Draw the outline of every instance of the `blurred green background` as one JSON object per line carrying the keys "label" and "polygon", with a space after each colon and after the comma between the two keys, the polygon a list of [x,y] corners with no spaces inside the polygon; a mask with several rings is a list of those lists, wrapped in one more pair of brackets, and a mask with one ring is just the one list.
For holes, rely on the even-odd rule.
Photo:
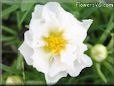
{"label": "blurred green background", "polygon": [[[18,48],[24,40],[23,35],[26,30],[28,30],[27,25],[29,25],[30,19],[31,19],[31,15],[33,11],[36,4],[44,4],[47,2],[37,2],[35,1],[23,3],[21,0],[13,3],[2,1],[2,14],[0,18],[1,18],[2,22],[1,28],[2,30],[2,34],[0,34],[2,45],[2,63],[0,63],[0,69],[2,70],[2,74],[0,74],[1,80],[2,78],[1,84],[5,84],[8,77],[14,76],[18,76],[24,84],[45,84],[45,79],[43,73],[38,72],[36,69],[31,66],[28,66],[24,60],[22,55],[19,53]],[[76,6],[76,3],[74,2],[70,2],[64,3],[62,1],[61,5],[65,10],[73,14],[78,20],[89,19],[93,19],[93,23],[89,29],[88,32],[88,34],[84,42],[86,44],[87,44],[89,49],[84,53],[87,53],[91,58],[90,52],[92,47],[96,44],[102,44],[106,47],[108,51],[108,55],[106,59],[103,62],[99,63],[98,63],[93,60],[94,65],[93,63],[92,67],[88,68],[86,68],[83,70],[82,71],[78,77],[71,77],[68,75],[67,77],[60,79],[58,83],[56,84],[114,84],[114,53],[113,55],[114,47],[113,43],[114,39],[114,17],[113,12],[114,14],[114,8],[112,7],[82,7]],[[14,77],[15,81],[16,83],[16,79]]]}

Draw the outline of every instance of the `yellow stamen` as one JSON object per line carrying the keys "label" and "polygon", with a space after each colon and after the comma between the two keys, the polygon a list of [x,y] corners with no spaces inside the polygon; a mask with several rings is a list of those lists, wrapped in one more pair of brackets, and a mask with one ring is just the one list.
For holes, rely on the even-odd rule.
{"label": "yellow stamen", "polygon": [[46,43],[44,47],[45,51],[51,52],[55,54],[59,55],[62,50],[65,49],[67,42],[67,40],[61,35],[63,35],[63,31],[52,31],[50,32],[48,37],[43,37],[43,38],[45,42]]}

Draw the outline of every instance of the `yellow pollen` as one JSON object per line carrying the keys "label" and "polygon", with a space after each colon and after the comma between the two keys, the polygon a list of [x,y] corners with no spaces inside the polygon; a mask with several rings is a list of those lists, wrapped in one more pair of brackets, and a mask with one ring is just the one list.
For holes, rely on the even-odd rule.
{"label": "yellow pollen", "polygon": [[67,42],[67,40],[62,36],[63,32],[61,31],[57,31],[59,32],[55,31],[57,32],[53,31],[51,32],[50,32],[48,37],[43,37],[44,40],[46,44],[45,43],[44,49],[49,52],[51,52],[57,55],[59,55],[62,50],[65,49]]}

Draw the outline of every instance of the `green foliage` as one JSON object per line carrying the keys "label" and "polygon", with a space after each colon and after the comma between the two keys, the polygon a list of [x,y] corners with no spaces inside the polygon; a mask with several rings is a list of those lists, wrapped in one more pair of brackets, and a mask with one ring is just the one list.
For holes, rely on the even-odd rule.
{"label": "green foliage", "polygon": [[14,5],[16,4],[13,5],[8,8],[4,10],[3,9],[2,16],[3,17],[11,13],[20,7],[19,6],[18,4]]}
{"label": "green foliage", "polygon": [[[106,59],[106,60],[99,64],[100,63],[93,62],[94,64],[92,67],[84,69],[80,74],[78,77],[73,77],[75,78],[68,76],[67,78],[63,78],[56,84],[79,84],[79,82],[82,84],[90,83],[91,84],[113,84],[114,76],[114,68],[113,70],[114,62],[113,63],[114,56],[112,55],[113,47],[114,33],[111,31],[114,31],[114,23],[113,8],[107,8],[85,7],[78,7],[74,4],[76,3],[61,3],[62,7],[66,10],[73,14],[74,16],[80,20],[86,19],[90,19],[92,18],[94,20],[93,23],[88,32],[88,35],[85,41],[83,42],[87,44],[89,49],[86,53],[90,56],[90,51],[91,47],[98,43],[100,43],[106,46],[108,50],[108,56]],[[23,58],[18,51],[18,48],[23,41],[23,32],[29,28],[26,28],[26,26],[30,24],[29,23],[32,15],[32,12],[34,9],[35,4],[39,3],[35,1],[31,3],[25,3],[18,0],[17,3],[5,3],[5,1],[2,1],[3,7],[2,14],[1,19],[2,17],[2,26],[1,24],[2,31],[2,35],[0,35],[1,38],[2,36],[3,50],[3,61],[2,65],[0,62],[0,69],[4,70],[3,71],[2,78],[2,84],[5,84],[5,81],[9,75],[17,75],[23,78],[25,84],[45,84],[45,82],[44,75],[32,67],[27,65]],[[10,54],[9,56],[10,52],[8,54],[7,50],[10,51],[13,53],[10,57]],[[46,2],[41,3],[40,1],[40,4],[42,4]],[[10,58],[9,62],[8,59],[8,58]],[[7,63],[10,62],[12,63]],[[1,74],[0,76],[1,78]]]}

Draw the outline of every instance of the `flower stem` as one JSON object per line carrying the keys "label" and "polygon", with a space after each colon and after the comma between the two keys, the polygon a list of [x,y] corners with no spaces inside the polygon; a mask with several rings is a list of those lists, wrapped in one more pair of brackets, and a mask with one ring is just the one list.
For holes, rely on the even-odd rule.
{"label": "flower stem", "polygon": [[101,79],[106,83],[107,83],[107,80],[105,76],[102,72],[101,69],[101,65],[98,63],[96,63],[95,66],[98,73]]}
{"label": "flower stem", "polygon": [[108,49],[112,49],[113,48],[114,38],[114,33],[112,33],[111,36],[112,36],[110,41],[107,47]]}

